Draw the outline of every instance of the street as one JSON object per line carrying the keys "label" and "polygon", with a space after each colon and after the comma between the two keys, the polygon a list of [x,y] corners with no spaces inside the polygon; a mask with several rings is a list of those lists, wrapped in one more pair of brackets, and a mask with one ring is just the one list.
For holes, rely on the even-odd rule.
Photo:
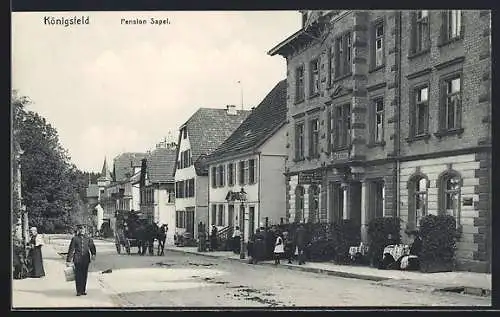
{"label": "street", "polygon": [[[127,307],[256,307],[331,306],[490,306],[490,299],[459,294],[424,291],[415,291],[393,286],[385,286],[378,282],[337,277],[314,273],[296,271],[273,266],[250,265],[233,261],[177,252],[165,251],[165,256],[118,255],[112,242],[96,240],[97,260],[91,264],[90,271],[98,275],[101,287],[105,288],[107,293],[115,294],[122,306]],[[49,244],[59,252],[67,252],[69,239],[53,238]],[[111,268],[111,273],[100,273]],[[133,248],[133,254],[138,250]]]}

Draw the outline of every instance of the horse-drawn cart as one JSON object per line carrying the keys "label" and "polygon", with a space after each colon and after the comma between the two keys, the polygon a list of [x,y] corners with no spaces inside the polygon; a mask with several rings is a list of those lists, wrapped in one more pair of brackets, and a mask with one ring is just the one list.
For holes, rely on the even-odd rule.
{"label": "horse-drawn cart", "polygon": [[126,253],[129,254],[131,253],[131,248],[134,247],[140,248],[139,238],[138,235],[142,220],[139,213],[132,211],[117,211],[116,217],[115,234],[115,244],[118,254],[121,254],[122,248],[125,249]]}

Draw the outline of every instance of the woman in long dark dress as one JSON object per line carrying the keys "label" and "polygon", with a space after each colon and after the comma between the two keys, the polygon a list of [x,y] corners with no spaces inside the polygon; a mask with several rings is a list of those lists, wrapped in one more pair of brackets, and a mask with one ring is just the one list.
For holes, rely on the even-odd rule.
{"label": "woman in long dark dress", "polygon": [[36,226],[30,229],[31,240],[30,238],[30,248],[29,255],[31,259],[32,270],[31,271],[31,277],[38,278],[45,276],[42,253],[41,248],[43,244],[42,236],[38,235]]}

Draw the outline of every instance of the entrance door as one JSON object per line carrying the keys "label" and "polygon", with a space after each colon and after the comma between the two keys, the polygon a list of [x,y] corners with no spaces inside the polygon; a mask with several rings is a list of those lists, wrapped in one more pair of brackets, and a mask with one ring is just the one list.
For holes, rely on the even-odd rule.
{"label": "entrance door", "polygon": [[340,183],[331,183],[330,190],[330,196],[329,201],[330,199],[329,205],[330,209],[329,214],[330,212],[330,222],[338,223],[343,219],[344,209],[343,211],[344,205],[344,192],[342,187]]}
{"label": "entrance door", "polygon": [[186,231],[191,233],[194,234],[194,208],[192,207],[188,207],[190,208],[186,208]]}
{"label": "entrance door", "polygon": [[379,218],[384,216],[384,182],[381,180],[371,181],[370,187],[369,198],[370,203],[369,208],[370,220],[375,218]]}
{"label": "entrance door", "polygon": [[234,205],[228,205],[228,226],[232,227],[233,225],[234,227]]}

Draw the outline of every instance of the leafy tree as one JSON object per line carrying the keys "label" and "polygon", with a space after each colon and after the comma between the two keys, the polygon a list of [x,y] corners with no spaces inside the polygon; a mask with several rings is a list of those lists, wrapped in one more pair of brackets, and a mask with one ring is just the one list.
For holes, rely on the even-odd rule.
{"label": "leafy tree", "polygon": [[70,162],[70,158],[66,150],[60,145],[57,131],[40,115],[32,111],[27,111],[24,107],[30,103],[28,97],[21,97],[14,91],[12,97],[15,136],[23,152],[21,156],[21,187],[23,200],[29,215],[30,226],[37,226],[41,232],[62,232],[67,230],[80,217],[84,217],[85,209],[84,201],[85,197],[85,188],[88,182],[88,175],[80,171]]}

